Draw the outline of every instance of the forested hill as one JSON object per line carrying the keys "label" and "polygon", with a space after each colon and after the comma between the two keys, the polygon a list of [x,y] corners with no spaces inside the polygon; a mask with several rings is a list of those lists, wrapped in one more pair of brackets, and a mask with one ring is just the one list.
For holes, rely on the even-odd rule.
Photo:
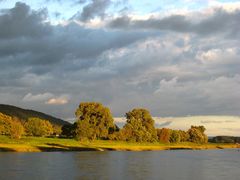
{"label": "forested hill", "polygon": [[37,111],[24,109],[17,107],[9,105],[0,104],[0,112],[7,115],[12,117],[16,117],[23,121],[26,120],[31,117],[38,117],[38,118],[47,120],[54,124],[61,125],[70,124],[70,123],[61,119],[57,118],[54,117]]}

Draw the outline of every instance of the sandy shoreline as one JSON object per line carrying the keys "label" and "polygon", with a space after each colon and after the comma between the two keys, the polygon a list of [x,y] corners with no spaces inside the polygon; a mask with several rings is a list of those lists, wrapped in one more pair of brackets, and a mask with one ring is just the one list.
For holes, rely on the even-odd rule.
{"label": "sandy shoreline", "polygon": [[0,142],[0,152],[59,152],[88,151],[151,151],[172,150],[208,150],[213,149],[211,150],[218,149],[231,149],[235,148],[240,149],[240,146],[235,144],[228,144],[224,145],[222,144],[220,145],[216,144],[216,145],[212,144],[208,144],[192,146],[183,146],[185,145],[173,146],[169,145],[163,146],[151,146],[153,147],[145,146],[128,146],[130,147],[122,146],[124,147],[118,146],[102,146],[97,147],[91,146],[66,146],[55,144],[44,146],[34,146],[23,144],[1,144]]}

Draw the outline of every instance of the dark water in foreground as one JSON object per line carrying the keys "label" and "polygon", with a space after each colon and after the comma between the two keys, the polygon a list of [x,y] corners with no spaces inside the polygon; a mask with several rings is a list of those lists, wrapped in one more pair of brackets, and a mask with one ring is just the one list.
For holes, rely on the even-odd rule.
{"label": "dark water in foreground", "polygon": [[57,152],[35,153],[0,153],[0,179],[13,180],[11,179],[30,180],[40,179],[43,180],[62,179],[66,180],[77,179],[101,179],[105,180],[110,179],[118,180],[127,179],[141,179],[148,180],[148,179],[169,180],[240,180],[240,151],[233,149],[231,150],[215,150],[193,151],[188,150],[168,151],[127,152]]}

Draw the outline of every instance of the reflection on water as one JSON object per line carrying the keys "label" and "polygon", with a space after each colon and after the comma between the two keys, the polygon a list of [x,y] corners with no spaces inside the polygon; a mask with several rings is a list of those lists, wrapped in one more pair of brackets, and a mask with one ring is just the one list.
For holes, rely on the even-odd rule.
{"label": "reflection on water", "polygon": [[180,150],[178,151],[158,151],[136,152],[57,152],[35,153],[0,153],[0,180],[8,179],[6,180],[17,179],[25,180],[46,179],[115,179],[145,179],[172,180],[176,179],[181,180],[240,180],[240,152],[237,150],[212,150],[198,151]]}

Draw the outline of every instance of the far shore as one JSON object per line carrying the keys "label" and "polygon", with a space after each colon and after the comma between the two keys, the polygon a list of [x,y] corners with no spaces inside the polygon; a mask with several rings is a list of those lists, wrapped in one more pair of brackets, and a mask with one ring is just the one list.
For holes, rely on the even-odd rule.
{"label": "far shore", "polygon": [[148,151],[171,150],[196,150],[219,149],[240,148],[240,145],[236,144],[226,144],[214,143],[200,144],[185,142],[187,143],[179,143],[175,144],[169,143],[165,144],[159,143],[137,143],[117,141],[100,140],[81,142],[77,141],[73,139],[48,138],[29,137],[25,137],[19,140],[13,140],[8,138],[4,136],[0,136],[0,152],[54,152],[59,151],[57,152],[76,151]]}

